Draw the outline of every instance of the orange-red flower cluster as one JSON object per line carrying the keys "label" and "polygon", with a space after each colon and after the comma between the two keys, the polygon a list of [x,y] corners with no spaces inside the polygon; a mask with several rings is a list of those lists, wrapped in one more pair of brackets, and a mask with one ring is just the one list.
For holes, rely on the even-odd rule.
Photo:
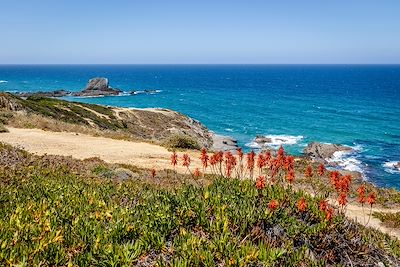
{"label": "orange-red flower cluster", "polygon": [[154,168],[152,169],[151,170],[151,174],[152,178],[155,178],[156,174],[156,170]]}
{"label": "orange-red flower cluster", "polygon": [[333,218],[334,209],[333,208],[329,206],[328,202],[325,200],[321,200],[319,206],[320,210],[324,213],[325,213],[325,218],[328,222],[329,221]]}
{"label": "orange-red flower cluster", "polygon": [[171,156],[171,165],[175,167],[177,165],[178,161],[178,156],[176,152],[173,152]]}
{"label": "orange-red flower cluster", "polygon": [[295,175],[294,170],[289,170],[287,176],[287,181],[291,184],[293,183],[295,179]]}
{"label": "orange-red flower cluster", "polygon": [[270,201],[268,205],[268,208],[273,211],[277,209],[279,204],[278,203],[277,201],[273,199],[273,200]]}
{"label": "orange-red flower cluster", "polygon": [[366,190],[364,185],[362,185],[357,189],[358,197],[358,202],[363,205],[366,201],[366,195],[365,197]]}
{"label": "orange-red flower cluster", "polygon": [[191,160],[190,161],[190,157],[189,155],[185,153],[184,155],[183,153],[182,161],[183,161],[182,165],[185,167],[189,168]]}
{"label": "orange-red flower cluster", "polygon": [[340,193],[338,200],[339,205],[343,207],[347,205],[348,201],[347,200],[347,194],[345,193]]}
{"label": "orange-red flower cluster", "polygon": [[372,192],[368,197],[367,201],[370,206],[372,207],[372,205],[376,203],[376,196],[375,192]]}
{"label": "orange-red flower cluster", "polygon": [[305,177],[308,178],[312,178],[313,176],[313,169],[311,165],[308,165],[305,171]]}
{"label": "orange-red flower cluster", "polygon": [[305,199],[303,198],[301,198],[297,203],[297,208],[300,212],[304,212],[307,208],[307,203]]}
{"label": "orange-red flower cluster", "polygon": [[200,168],[196,168],[193,174],[195,178],[199,178],[201,175],[201,173],[199,169]]}
{"label": "orange-red flower cluster", "polygon": [[288,170],[289,171],[294,169],[294,157],[292,156],[287,156],[285,162],[284,166],[286,170]]}
{"label": "orange-red flower cluster", "polygon": [[255,155],[254,151],[251,151],[251,152],[247,154],[247,168],[252,172],[254,168],[255,162]]}
{"label": "orange-red flower cluster", "polygon": [[225,162],[226,174],[228,178],[230,178],[232,173],[233,168],[236,166],[236,159],[231,152],[226,152],[225,155]]}
{"label": "orange-red flower cluster", "polygon": [[321,163],[318,168],[318,174],[319,176],[323,176],[325,173],[326,169],[324,165],[324,164]]}
{"label": "orange-red flower cluster", "polygon": [[262,175],[258,177],[256,183],[256,188],[260,190],[264,189],[266,185],[266,181],[265,176],[262,176]]}
{"label": "orange-red flower cluster", "polygon": [[257,166],[261,171],[267,164],[267,162],[263,154],[260,153],[258,156],[257,162]]}
{"label": "orange-red flower cluster", "polygon": [[237,154],[239,158],[239,160],[242,160],[243,158],[243,154],[244,156],[242,149],[240,148],[237,149]]}
{"label": "orange-red flower cluster", "polygon": [[200,158],[204,169],[206,169],[208,167],[208,163],[209,157],[207,153],[207,151],[204,147],[201,151],[201,155]]}

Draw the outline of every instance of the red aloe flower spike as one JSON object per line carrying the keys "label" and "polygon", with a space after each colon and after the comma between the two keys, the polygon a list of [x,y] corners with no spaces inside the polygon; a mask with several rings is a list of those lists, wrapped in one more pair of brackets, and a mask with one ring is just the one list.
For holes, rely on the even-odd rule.
{"label": "red aloe flower spike", "polygon": [[247,167],[250,173],[250,178],[254,177],[253,176],[254,164],[255,164],[254,159],[255,159],[255,155],[254,151],[251,151],[251,152],[247,154]]}
{"label": "red aloe flower spike", "polygon": [[362,185],[357,189],[358,195],[358,202],[362,205],[366,202],[365,191],[366,193],[365,187],[366,186]]}
{"label": "red aloe flower spike", "polygon": [[321,211],[326,212],[328,208],[328,204],[326,200],[321,200],[319,204],[319,207]]}
{"label": "red aloe flower spike", "polygon": [[331,221],[333,219],[333,215],[334,211],[333,208],[329,207],[326,211],[326,216],[325,218],[327,221]]}
{"label": "red aloe flower spike", "polygon": [[368,204],[372,207],[372,205],[376,203],[376,194],[377,193],[373,192],[371,193],[370,193],[367,200]]}
{"label": "red aloe flower spike", "polygon": [[207,153],[207,151],[204,147],[201,151],[201,157],[200,157],[203,167],[204,171],[208,166],[208,163],[209,157]]}
{"label": "red aloe flower spike", "polygon": [[195,178],[199,178],[201,175],[199,168],[196,168],[193,174]]}
{"label": "red aloe flower spike", "polygon": [[178,156],[176,152],[173,152],[171,156],[171,165],[175,167],[177,165],[178,161]]}
{"label": "red aloe flower spike", "polygon": [[153,167],[153,169],[151,169],[151,177],[154,179],[156,175],[156,171]]}
{"label": "red aloe flower spike", "polygon": [[347,205],[348,201],[347,199],[347,195],[346,193],[342,193],[339,195],[338,202],[339,204],[342,208]]}
{"label": "red aloe flower spike", "polygon": [[313,170],[311,165],[308,165],[305,171],[305,177],[308,178],[312,178],[313,176]]}
{"label": "red aloe flower spike", "polygon": [[188,168],[190,165],[191,160],[190,159],[189,155],[185,153],[182,158],[183,162],[182,164],[183,166]]}
{"label": "red aloe flower spike", "polygon": [[260,190],[264,189],[266,185],[265,176],[262,176],[262,175],[258,177],[256,183],[256,188]]}
{"label": "red aloe flower spike", "polygon": [[303,198],[302,198],[298,201],[297,205],[297,209],[301,212],[304,212],[307,208],[307,203],[305,199]]}
{"label": "red aloe flower spike", "polygon": [[295,178],[295,174],[292,168],[291,170],[289,170],[287,177],[287,181],[291,184],[294,182]]}
{"label": "red aloe flower spike", "polygon": [[318,174],[319,176],[323,176],[325,173],[325,169],[326,171],[325,165],[321,163],[318,168]]}

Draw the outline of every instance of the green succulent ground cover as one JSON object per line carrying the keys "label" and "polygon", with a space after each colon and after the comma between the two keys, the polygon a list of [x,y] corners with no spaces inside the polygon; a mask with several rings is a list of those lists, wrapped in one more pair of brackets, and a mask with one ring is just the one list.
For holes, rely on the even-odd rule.
{"label": "green succulent ground cover", "polygon": [[[208,183],[193,183],[188,176],[182,186],[170,181],[176,178],[170,173],[157,174],[158,182],[150,180],[149,176],[131,167],[140,177],[124,180],[118,180],[100,175],[114,167],[97,160],[80,161],[62,157],[38,157],[5,145],[0,146],[0,265],[41,266],[207,266],[313,266],[336,265],[373,266],[381,262],[391,266],[399,265],[400,243],[385,235],[349,221],[337,214],[332,222],[325,221],[325,215],[318,209],[319,201],[302,192],[276,185],[260,191],[255,188],[254,182],[220,177],[208,177],[213,180]],[[295,204],[302,196],[307,200],[307,211],[299,212]],[[270,210],[267,205],[271,199],[277,200],[280,206],[275,210]]]}

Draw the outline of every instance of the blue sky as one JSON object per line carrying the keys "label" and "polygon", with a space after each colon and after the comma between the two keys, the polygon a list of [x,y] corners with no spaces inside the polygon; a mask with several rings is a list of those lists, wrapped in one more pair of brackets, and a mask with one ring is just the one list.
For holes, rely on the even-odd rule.
{"label": "blue sky", "polygon": [[228,64],[235,63],[275,64],[300,63],[400,63],[400,0],[394,0],[270,0],[229,0],[204,0],[200,1],[154,0],[131,1],[125,0],[92,1],[84,0],[0,0],[0,64],[41,63],[93,64],[100,63],[118,64],[191,63],[209,64],[220,63]]}

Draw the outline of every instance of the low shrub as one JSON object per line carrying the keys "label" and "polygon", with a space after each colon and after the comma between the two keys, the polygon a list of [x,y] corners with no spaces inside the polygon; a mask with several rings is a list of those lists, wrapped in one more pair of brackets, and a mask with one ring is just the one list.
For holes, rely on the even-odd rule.
{"label": "low shrub", "polygon": [[166,139],[163,143],[164,146],[170,149],[192,149],[199,150],[200,146],[196,140],[192,137],[188,135],[178,134],[174,135],[173,135]]}

